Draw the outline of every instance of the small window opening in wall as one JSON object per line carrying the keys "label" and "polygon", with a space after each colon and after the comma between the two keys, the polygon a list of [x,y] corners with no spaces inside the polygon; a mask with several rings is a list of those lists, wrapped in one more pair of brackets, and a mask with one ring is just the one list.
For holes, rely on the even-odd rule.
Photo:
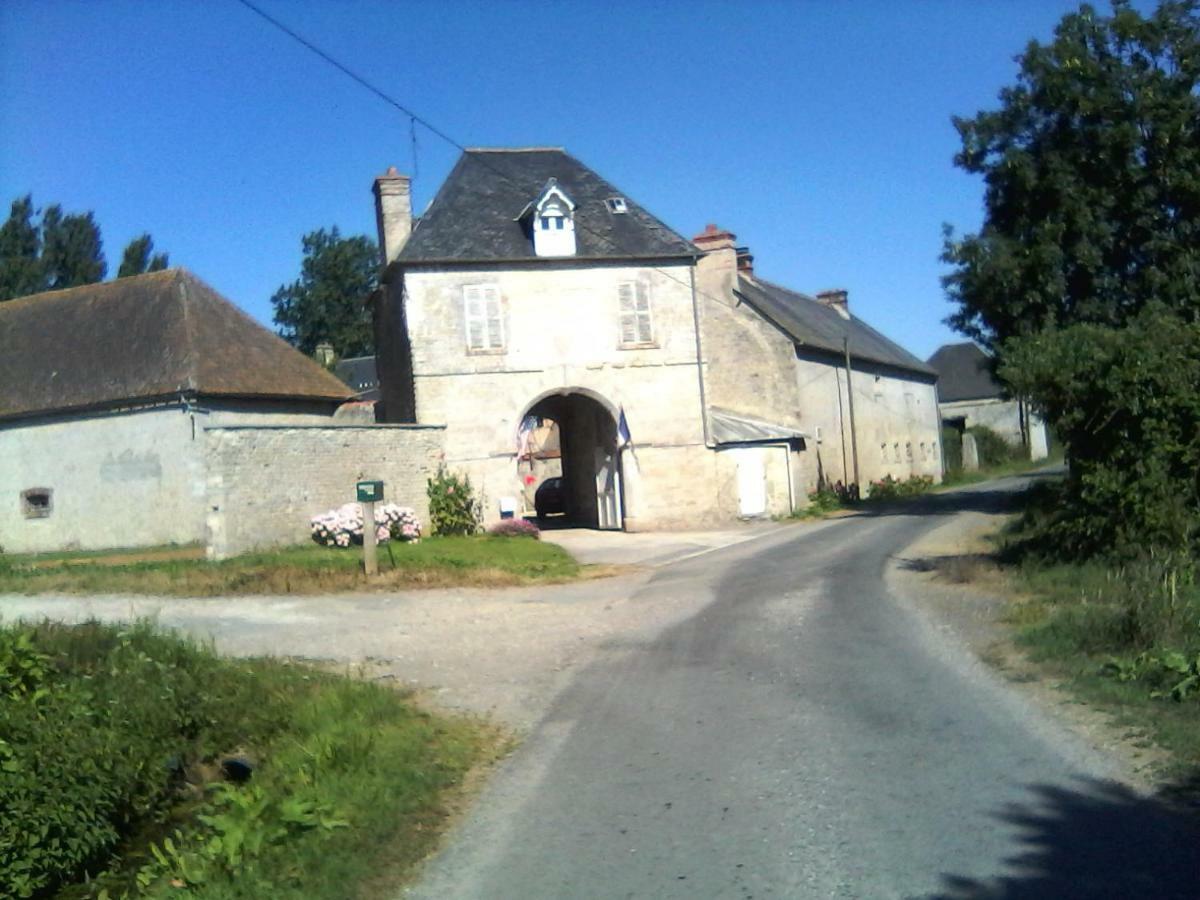
{"label": "small window opening in wall", "polygon": [[610,212],[616,214],[623,214],[627,212],[627,205],[624,197],[610,197],[605,201]]}
{"label": "small window opening in wall", "polygon": [[21,496],[23,513],[26,518],[48,518],[52,510],[52,490],[48,488],[32,488],[22,492]]}

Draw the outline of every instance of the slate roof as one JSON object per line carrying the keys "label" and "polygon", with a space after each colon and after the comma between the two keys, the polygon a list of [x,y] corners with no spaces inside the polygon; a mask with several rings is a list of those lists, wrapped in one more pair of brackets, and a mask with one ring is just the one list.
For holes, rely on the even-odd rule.
{"label": "slate roof", "polygon": [[971,341],[962,343],[942,345],[929,359],[929,363],[938,373],[938,390],[939,400],[944,403],[965,400],[999,398],[1005,395],[1003,388],[993,377],[990,370],[991,358]]}
{"label": "slate roof", "polygon": [[853,315],[848,319],[811,297],[758,278],[751,279],[740,275],[735,293],[788,334],[798,345],[840,354],[844,352],[843,339],[849,337],[849,351],[852,358],[921,374],[931,379],[936,373],[931,367]]}
{"label": "slate roof", "polygon": [[376,401],[381,399],[375,356],[365,356],[339,360],[334,367],[334,374],[354,391],[358,399],[366,401]]}
{"label": "slate roof", "polygon": [[[695,257],[698,252],[695,246],[661,222],[626,195],[560,148],[505,149],[466,149],[419,221],[398,257],[401,264],[474,261],[510,261],[544,259],[535,254],[528,221],[516,221],[552,177],[577,206],[574,213],[577,259],[654,259]],[[608,210],[606,199],[619,196],[626,200],[627,212],[619,215]]]}
{"label": "slate roof", "polygon": [[345,401],[352,393],[334,376],[255,321],[191,273],[182,269],[169,270],[0,302],[0,420],[57,412],[101,408],[189,396]]}

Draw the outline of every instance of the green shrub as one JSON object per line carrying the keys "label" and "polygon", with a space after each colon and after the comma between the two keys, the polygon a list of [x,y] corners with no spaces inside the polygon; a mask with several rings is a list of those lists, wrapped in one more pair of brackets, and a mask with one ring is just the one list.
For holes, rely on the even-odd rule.
{"label": "green shrub", "polygon": [[962,436],[959,429],[945,425],[942,429],[942,444],[945,462],[946,471],[958,471],[962,469]]}
{"label": "green shrub", "polygon": [[451,473],[442,464],[434,477],[428,480],[427,485],[432,533],[439,536],[468,535],[478,532],[482,521],[482,510],[480,501],[474,497],[474,491],[468,476]]}
{"label": "green shrub", "polygon": [[883,479],[875,480],[870,483],[867,499],[873,501],[883,501],[911,497],[927,492],[933,485],[932,477],[915,475],[903,481],[894,478],[890,475],[886,475]]}
{"label": "green shrub", "polygon": [[[986,426],[972,426],[966,431],[975,437],[979,463],[982,468],[994,468],[1015,460],[1025,459],[1025,453],[1021,446],[1011,444],[994,431]],[[960,465],[961,463],[961,448],[960,450]]]}

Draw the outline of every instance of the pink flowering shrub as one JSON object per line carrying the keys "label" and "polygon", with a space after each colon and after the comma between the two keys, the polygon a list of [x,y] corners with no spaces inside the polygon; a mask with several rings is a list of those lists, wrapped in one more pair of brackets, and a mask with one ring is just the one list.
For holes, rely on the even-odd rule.
{"label": "pink flowering shrub", "polygon": [[534,539],[540,539],[540,531],[533,523],[524,519],[514,518],[502,520],[489,528],[488,533],[493,536],[514,537],[530,537]]}
{"label": "pink flowering shrub", "polygon": [[[311,518],[311,537],[317,544],[333,547],[345,547],[362,544],[364,523],[362,507],[359,503],[352,502]],[[377,542],[381,543],[393,539],[405,542],[414,542],[420,540],[421,528],[414,510],[391,503],[377,505],[374,513]]]}

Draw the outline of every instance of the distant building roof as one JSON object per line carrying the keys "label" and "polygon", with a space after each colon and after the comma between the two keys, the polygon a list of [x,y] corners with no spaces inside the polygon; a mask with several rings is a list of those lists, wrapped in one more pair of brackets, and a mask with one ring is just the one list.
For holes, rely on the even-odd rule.
{"label": "distant building roof", "polygon": [[331,374],[258,323],[187,270],[168,270],[0,302],[0,419],[165,400],[182,395],[239,398],[301,399],[337,402],[349,399],[351,392]]}
{"label": "distant building roof", "polygon": [[[463,153],[426,212],[420,218],[398,257],[400,264],[442,261],[485,261],[546,260],[535,253],[528,217],[521,218],[552,177],[575,204],[576,259],[689,258],[698,255],[694,246],[561,148],[533,148],[529,149],[468,149]],[[606,201],[620,197],[624,212],[615,212]]]}
{"label": "distant building roof", "polygon": [[347,358],[338,361],[334,367],[334,374],[352,390],[358,399],[366,401],[377,401],[381,399],[375,355],[359,357]]}
{"label": "distant building roof", "polygon": [[999,398],[1005,395],[1003,388],[990,373],[991,358],[973,342],[942,345],[929,359],[929,363],[938,373],[938,394],[940,402],[951,402],[965,400]]}
{"label": "distant building roof", "polygon": [[852,358],[921,374],[931,379],[936,374],[931,367],[853,315],[849,319],[814,298],[758,278],[739,276],[735,293],[773,322],[801,346],[839,354],[844,352],[843,338],[849,338],[849,351]]}

